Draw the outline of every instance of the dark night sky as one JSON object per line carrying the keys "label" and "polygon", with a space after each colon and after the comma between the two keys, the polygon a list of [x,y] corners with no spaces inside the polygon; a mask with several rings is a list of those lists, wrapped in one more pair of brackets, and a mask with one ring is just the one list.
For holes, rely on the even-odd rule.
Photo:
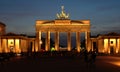
{"label": "dark night sky", "polygon": [[56,13],[60,13],[61,9],[61,6],[64,5],[65,9],[66,12],[70,14],[70,19],[75,20],[90,19],[91,21],[91,33],[94,35],[101,33],[105,33],[113,31],[116,32],[120,32],[120,0],[0,0],[0,21],[6,24],[7,26],[7,32],[24,33],[30,35],[35,33],[35,20],[54,20],[56,17]]}

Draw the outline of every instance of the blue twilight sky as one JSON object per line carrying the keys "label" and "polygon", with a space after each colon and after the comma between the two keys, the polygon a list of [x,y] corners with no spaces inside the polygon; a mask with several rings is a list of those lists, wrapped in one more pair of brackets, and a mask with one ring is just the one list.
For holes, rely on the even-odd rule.
{"label": "blue twilight sky", "polygon": [[30,35],[31,35],[35,34],[35,20],[40,20],[38,19],[47,20],[54,20],[56,17],[56,13],[60,13],[61,9],[61,6],[64,5],[65,9],[66,12],[70,14],[70,19],[75,20],[90,19],[91,21],[91,33],[94,35],[101,33],[107,33],[113,31],[111,32],[116,32],[120,33],[120,0],[0,0],[0,22],[2,22],[6,24],[7,26],[7,32],[24,33]]}

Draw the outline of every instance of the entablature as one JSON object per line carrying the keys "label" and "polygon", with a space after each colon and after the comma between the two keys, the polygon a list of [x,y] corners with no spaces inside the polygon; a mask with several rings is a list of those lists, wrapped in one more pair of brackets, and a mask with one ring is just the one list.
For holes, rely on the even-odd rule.
{"label": "entablature", "polygon": [[64,32],[70,32],[68,31],[73,32],[79,32],[80,31],[81,32],[90,31],[90,25],[89,24],[79,25],[81,24],[68,25],[62,24],[58,25],[54,25],[48,24],[50,25],[46,24],[42,24],[44,25],[40,25],[36,27],[36,30],[39,31],[46,31],[57,32],[55,31]]}
{"label": "entablature", "polygon": [[55,20],[36,20],[36,25],[47,24],[90,24],[90,20],[69,20],[71,19],[61,20],[57,19]]}

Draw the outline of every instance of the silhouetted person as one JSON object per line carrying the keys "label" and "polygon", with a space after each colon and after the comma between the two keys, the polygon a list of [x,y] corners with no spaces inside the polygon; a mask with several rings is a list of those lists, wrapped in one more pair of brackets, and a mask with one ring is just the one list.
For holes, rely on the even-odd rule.
{"label": "silhouetted person", "polygon": [[88,62],[88,53],[86,49],[84,52],[84,61],[87,62]]}
{"label": "silhouetted person", "polygon": [[89,61],[90,63],[94,63],[96,59],[96,52],[94,51],[90,51],[88,57],[89,55]]}
{"label": "silhouetted person", "polygon": [[96,52],[94,50],[91,55],[92,61],[93,62],[95,62],[96,58]]}

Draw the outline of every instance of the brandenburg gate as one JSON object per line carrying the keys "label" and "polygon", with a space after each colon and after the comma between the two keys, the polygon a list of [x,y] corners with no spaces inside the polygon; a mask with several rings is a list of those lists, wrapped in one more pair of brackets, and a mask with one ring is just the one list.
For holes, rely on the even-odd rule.
{"label": "brandenburg gate", "polygon": [[80,52],[80,47],[81,43],[80,38],[80,34],[81,32],[85,32],[85,34],[86,48],[89,52],[90,47],[89,49],[90,45],[90,20],[70,20],[69,18],[69,14],[66,14],[64,10],[64,6],[62,6],[61,9],[62,9],[60,14],[57,14],[57,19],[53,20],[36,20],[36,37],[37,35],[36,40],[36,49],[37,51],[41,51],[41,36],[42,32],[46,33],[45,47],[45,51],[49,51],[50,49],[50,35],[51,31],[53,33],[55,33],[55,50],[58,51],[59,51],[59,36],[60,32],[66,32],[67,34],[67,50],[70,51],[71,51],[71,32],[75,32],[76,34],[76,47],[78,52]]}

